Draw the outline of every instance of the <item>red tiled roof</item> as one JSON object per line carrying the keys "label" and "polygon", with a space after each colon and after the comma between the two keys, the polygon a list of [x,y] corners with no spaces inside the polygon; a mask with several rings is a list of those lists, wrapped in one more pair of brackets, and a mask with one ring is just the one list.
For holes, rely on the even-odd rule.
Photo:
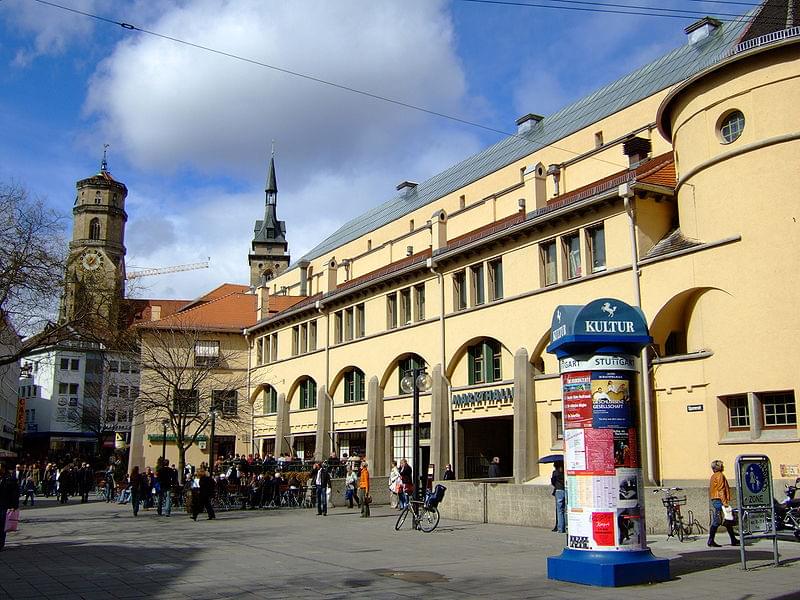
{"label": "red tiled roof", "polygon": [[526,218],[524,212],[519,212],[509,216],[452,239],[448,241],[446,248],[448,251],[457,248],[473,241],[489,235],[523,221]]}
{"label": "red tiled roof", "polygon": [[228,294],[172,314],[157,321],[138,324],[144,328],[188,328],[237,331],[255,324],[256,320],[256,294],[247,294],[239,292],[232,292]]}
{"label": "red tiled roof", "polygon": [[268,299],[268,312],[272,314],[284,311],[296,305],[307,298],[307,296],[272,295]]}
{"label": "red tiled roof", "polygon": [[190,300],[145,299],[126,299],[126,303],[130,313],[128,319],[128,325],[135,325],[144,322],[152,321],[153,307],[160,307],[160,319],[177,312],[183,307],[190,303]]}
{"label": "red tiled roof", "polygon": [[676,171],[675,167],[674,160],[669,161],[658,165],[651,171],[637,176],[638,182],[664,186],[674,188],[677,183]]}
{"label": "red tiled roof", "polygon": [[240,293],[244,293],[249,290],[249,286],[238,284],[225,283],[200,297],[198,300],[210,300],[217,299],[234,292]]}
{"label": "red tiled roof", "polygon": [[432,255],[430,249],[426,249],[385,266],[350,280],[337,285],[335,292],[338,292],[395,272],[419,262],[423,262]]}

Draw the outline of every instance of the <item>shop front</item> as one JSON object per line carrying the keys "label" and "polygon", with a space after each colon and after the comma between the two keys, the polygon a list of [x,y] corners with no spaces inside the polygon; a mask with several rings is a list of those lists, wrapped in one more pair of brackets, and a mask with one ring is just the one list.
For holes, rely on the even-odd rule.
{"label": "shop front", "polygon": [[[488,388],[470,388],[454,390],[451,400],[453,411],[455,443],[455,463],[456,477],[460,479],[478,479],[490,477],[489,469],[495,457],[499,459],[498,469],[500,477],[511,477],[513,473],[513,438],[514,429],[513,410],[514,388],[507,385]],[[436,467],[440,472],[445,465]]]}
{"label": "shop front", "polygon": [[349,431],[340,431],[335,433],[335,452],[339,458],[344,459],[355,456],[366,456],[366,430],[362,429]]}
{"label": "shop front", "polygon": [[292,440],[293,458],[300,460],[313,460],[316,447],[316,434],[309,435],[295,435]]}

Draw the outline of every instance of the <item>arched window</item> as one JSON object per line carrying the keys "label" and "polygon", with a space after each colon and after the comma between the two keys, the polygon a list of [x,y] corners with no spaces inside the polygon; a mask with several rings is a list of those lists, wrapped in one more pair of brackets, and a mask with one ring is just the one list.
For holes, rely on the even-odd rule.
{"label": "arched window", "polygon": [[501,350],[499,342],[492,340],[484,340],[468,348],[468,384],[479,384],[492,383],[502,380],[502,371]]}
{"label": "arched window", "polygon": [[263,414],[272,414],[277,412],[277,401],[278,395],[276,390],[271,386],[266,386],[263,391]]}
{"label": "arched window", "polygon": [[350,403],[363,402],[365,399],[365,377],[363,371],[355,367],[345,373],[344,380],[344,403]]}
{"label": "arched window", "polygon": [[100,240],[100,223],[98,218],[94,218],[90,221],[89,232],[89,239],[94,240]]}
{"label": "arched window", "polygon": [[299,387],[300,399],[300,409],[307,409],[316,408],[316,399],[317,393],[316,384],[314,380],[310,378],[306,378],[301,382]]}
{"label": "arched window", "polygon": [[[426,369],[426,362],[419,356],[414,354],[398,361],[398,386],[406,375],[411,375],[414,369]],[[402,387],[399,387],[399,394],[407,394],[402,389]]]}

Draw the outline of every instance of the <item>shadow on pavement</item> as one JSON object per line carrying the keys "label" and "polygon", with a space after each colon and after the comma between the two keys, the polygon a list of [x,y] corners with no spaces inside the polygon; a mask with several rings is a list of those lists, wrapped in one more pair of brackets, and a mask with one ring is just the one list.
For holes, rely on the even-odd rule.
{"label": "shadow on pavement", "polygon": [[[688,552],[670,560],[670,571],[673,578],[698,572],[720,568],[740,563],[740,552],[738,547],[728,547],[717,550],[707,550],[692,552]],[[756,568],[765,563],[772,564],[773,554],[771,550],[747,550],[747,565]],[[780,559],[780,565],[786,565],[798,562],[798,558]]]}

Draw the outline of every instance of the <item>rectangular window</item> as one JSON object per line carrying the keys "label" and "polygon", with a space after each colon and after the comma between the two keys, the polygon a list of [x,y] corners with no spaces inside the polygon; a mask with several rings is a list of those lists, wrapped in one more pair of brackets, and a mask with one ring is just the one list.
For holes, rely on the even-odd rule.
{"label": "rectangular window", "polygon": [[392,450],[393,460],[398,462],[402,459],[411,460],[412,456],[412,431],[410,425],[392,427]]}
{"label": "rectangular window", "polygon": [[270,346],[270,360],[273,362],[278,360],[278,335],[279,334],[275,333],[271,335]]}
{"label": "rectangular window", "polygon": [[400,321],[401,325],[406,325],[412,323],[411,288],[406,288],[400,291],[400,311],[401,317]]}
{"label": "rectangular window", "polygon": [[197,341],[195,344],[195,366],[200,367],[216,367],[219,363],[219,341]]}
{"label": "rectangular window", "polygon": [[120,361],[120,372],[124,373],[128,373],[131,372],[131,363],[126,361],[122,361],[121,363]]}
{"label": "rectangular window", "polygon": [[491,261],[488,263],[489,273],[489,287],[490,301],[498,300],[503,298],[503,278],[502,259],[500,258]]}
{"label": "rectangular window", "polygon": [[131,362],[130,365],[130,373],[134,374],[140,372],[140,367],[138,362]]}
{"label": "rectangular window", "polygon": [[299,326],[293,326],[292,331],[292,356],[296,356],[298,354],[299,346]]}
{"label": "rectangular window", "polygon": [[355,306],[355,338],[363,338],[365,335],[365,305],[362,303]]}
{"label": "rectangular window", "polygon": [[80,360],[78,359],[71,359],[70,362],[70,370],[77,371],[79,370]]}
{"label": "rectangular window", "polygon": [[419,322],[425,320],[425,284],[421,284],[414,287],[414,302],[415,320]]}
{"label": "rectangular window", "polygon": [[354,369],[345,374],[344,403],[350,403],[363,402],[365,398],[364,389],[364,373],[358,370]]}
{"label": "rectangular window", "polygon": [[398,326],[397,303],[397,296],[396,292],[391,294],[387,295],[387,329],[393,329]]}
{"label": "rectangular window", "polygon": [[352,340],[354,337],[354,308],[350,307],[344,311],[344,339],[348,341]]}
{"label": "rectangular window", "polygon": [[260,365],[264,363],[263,356],[263,344],[264,338],[262,337],[256,340],[256,364]]}
{"label": "rectangular window", "polygon": [[454,310],[464,310],[467,306],[467,298],[466,279],[464,271],[454,272],[453,276]]}
{"label": "rectangular window", "polygon": [[552,447],[563,448],[563,419],[562,412],[555,412],[551,414],[552,438]]}
{"label": "rectangular window", "polygon": [[69,359],[67,358],[61,358],[60,361],[60,370],[69,370]]}
{"label": "rectangular window", "polygon": [[235,390],[212,390],[212,407],[222,411],[223,416],[230,417],[236,416],[238,413],[238,392]]}
{"label": "rectangular window", "polygon": [[334,315],[334,343],[341,343],[344,339],[344,318],[343,311],[337,311]]}
{"label": "rectangular window", "polygon": [[300,327],[300,350],[299,348],[300,353],[306,353],[308,350],[308,324],[303,323]]}
{"label": "rectangular window", "polygon": [[471,280],[471,294],[472,304],[475,306],[485,304],[484,272],[483,264],[470,266]]}
{"label": "rectangular window", "polygon": [[793,390],[788,392],[780,392],[760,393],[758,396],[761,402],[763,413],[763,423],[764,427],[785,427],[796,426],[797,422],[796,417],[796,408],[794,394]]}
{"label": "rectangular window", "polygon": [[300,409],[310,409],[316,407],[316,385],[313,379],[305,379],[300,385]]}
{"label": "rectangular window", "polygon": [[[425,361],[414,356],[398,361],[398,386],[405,376],[413,374],[414,369],[421,369],[425,368]],[[403,395],[407,393],[399,386],[398,394]]]}
{"label": "rectangular window", "polygon": [[109,372],[119,372],[120,366],[120,362],[116,360],[112,360],[110,361],[109,362]]}
{"label": "rectangular window", "polygon": [[469,377],[468,382],[470,385],[477,384],[481,384],[485,382],[484,358],[483,345],[479,344],[469,349],[468,358]]}
{"label": "rectangular window", "polygon": [[547,286],[556,284],[558,280],[557,275],[557,262],[556,241],[551,241],[540,245],[542,266],[542,271],[544,286]]}
{"label": "rectangular window", "polygon": [[750,420],[748,399],[746,394],[739,394],[722,398],[728,410],[728,425],[730,430],[745,429],[749,429],[750,425]]}
{"label": "rectangular window", "polygon": [[309,322],[309,340],[308,344],[309,348],[309,351],[316,351],[317,347],[317,320],[313,320]]}
{"label": "rectangular window", "polygon": [[273,387],[269,386],[264,390],[263,395],[263,399],[264,403],[263,406],[264,414],[272,414],[277,412],[277,391]]}
{"label": "rectangular window", "polygon": [[592,273],[603,271],[606,269],[606,257],[604,235],[604,226],[600,225],[587,230],[588,250],[592,269]]}
{"label": "rectangular window", "polygon": [[179,389],[175,391],[173,407],[174,412],[180,415],[195,415],[199,413],[199,392],[194,389]]}
{"label": "rectangular window", "polygon": [[500,345],[497,343],[488,341],[471,346],[468,350],[468,382],[470,385],[496,382],[502,380],[502,357]]}
{"label": "rectangular window", "polygon": [[581,276],[580,235],[577,233],[562,237],[562,243],[566,268],[565,279],[573,279]]}
{"label": "rectangular window", "polygon": [[120,398],[127,399],[129,394],[129,387],[127,386],[120,385],[118,389],[119,389],[119,393],[118,394]]}

